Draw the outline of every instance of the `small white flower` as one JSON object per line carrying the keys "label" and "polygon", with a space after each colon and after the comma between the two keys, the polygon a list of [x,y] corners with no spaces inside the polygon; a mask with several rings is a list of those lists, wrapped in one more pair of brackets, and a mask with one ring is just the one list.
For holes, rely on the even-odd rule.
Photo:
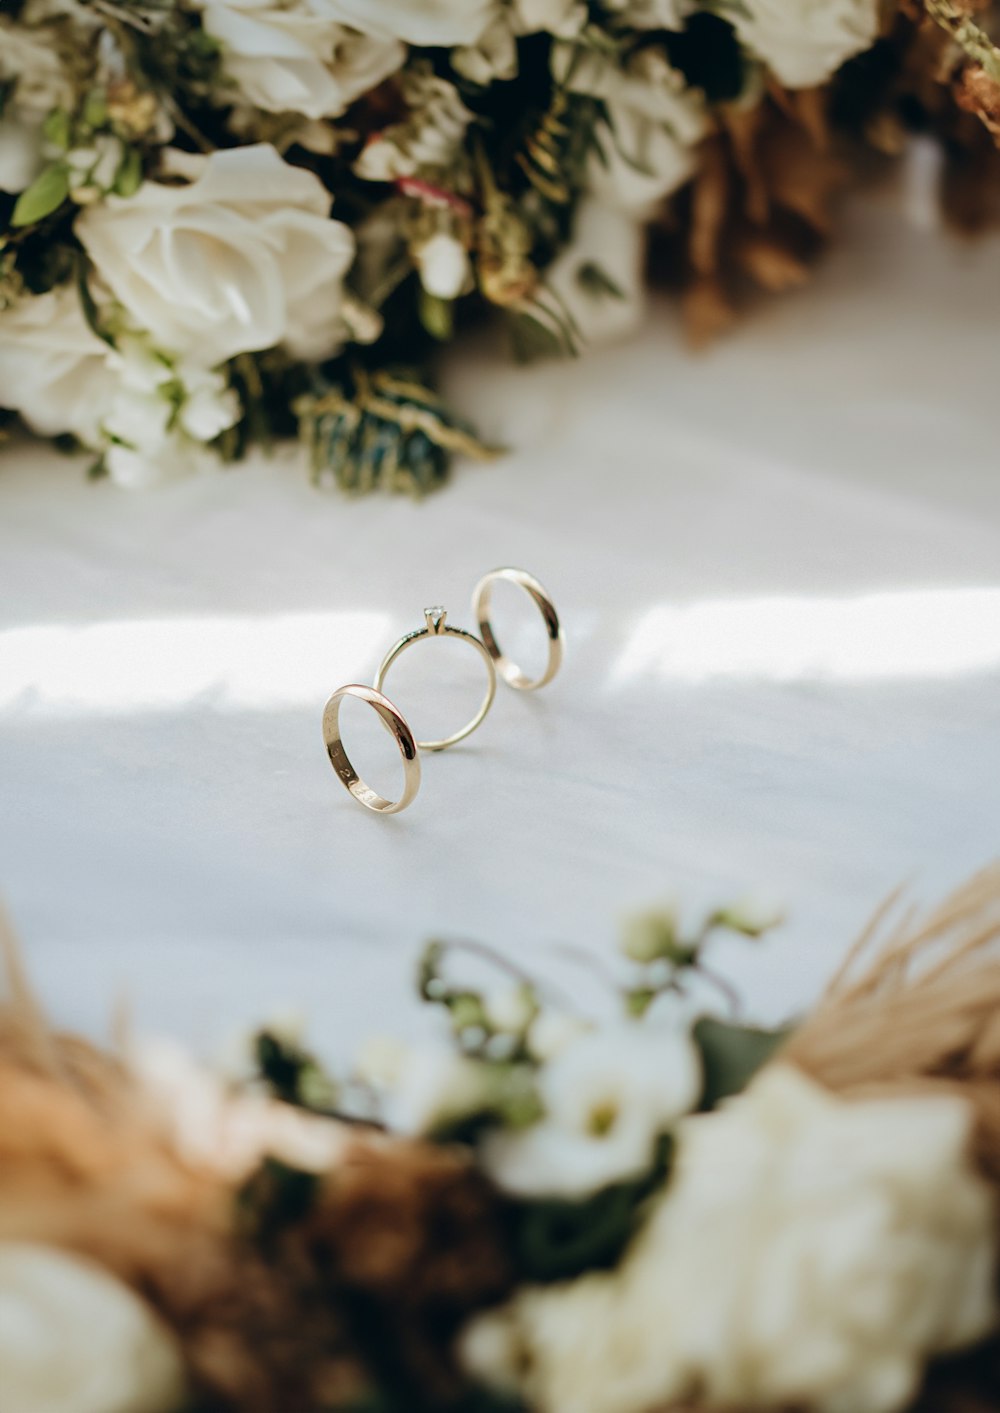
{"label": "small white flower", "polygon": [[424,62],[407,69],[401,79],[401,90],[409,111],[406,119],[375,136],[366,144],[355,164],[355,172],[364,179],[384,182],[414,175],[424,169],[449,168],[463,150],[466,131],[473,117],[453,84],[439,77]]}
{"label": "small white flower", "polygon": [[74,198],[82,203],[86,200],[87,194],[92,192],[93,198],[111,191],[125,153],[125,147],[120,138],[110,134],[99,134],[94,138],[92,146],[84,148],[71,148],[66,155],[70,191]]}
{"label": "small white flower", "polygon": [[528,1038],[529,1051],[537,1061],[547,1062],[553,1059],[573,1042],[591,1030],[590,1025],[579,1017],[565,1011],[550,1009],[541,1011],[532,1023]]}
{"label": "small white flower", "polygon": [[472,82],[485,86],[497,80],[509,80],[516,76],[518,69],[517,37],[543,32],[564,38],[572,38],[581,32],[588,20],[587,5],[581,0],[508,0],[474,44],[461,46],[453,50],[450,61],[457,72]]}
{"label": "small white flower", "polygon": [[462,1120],[480,1110],[493,1091],[488,1067],[455,1052],[448,1044],[429,1044],[410,1051],[405,1058],[399,1077],[389,1090],[383,1110],[387,1124],[391,1130],[408,1135],[424,1135]]}
{"label": "small white flower", "polygon": [[169,1413],[181,1405],[185,1391],[180,1355],[171,1336],[149,1308],[127,1287],[95,1264],[51,1247],[27,1243],[0,1243],[0,1399],[8,1413]]}
{"label": "small white flower", "polygon": [[485,86],[497,80],[510,80],[516,76],[518,69],[518,56],[515,32],[508,11],[497,16],[475,45],[460,46],[453,51],[451,58],[452,65],[456,72],[471,82]]}
{"label": "small white flower", "polygon": [[746,1092],[712,1113],[689,1117],[678,1126],[675,1170],[620,1267],[612,1273],[586,1276],[561,1288],[527,1291],[493,1319],[507,1327],[466,1341],[467,1358],[494,1366],[503,1383],[517,1378],[529,1403],[543,1413],[638,1413],[683,1402],[697,1388],[706,1407],[795,1407],[815,1413],[898,1413],[912,1401],[929,1358],[961,1348],[989,1333],[996,1323],[994,1215],[990,1194],[968,1164],[971,1110],[953,1094],[849,1101],[825,1092],[788,1065],[769,1066]]}
{"label": "small white flower", "polygon": [[586,1034],[570,1045],[539,1073],[538,1088],[545,1117],[523,1131],[498,1130],[487,1135],[481,1149],[484,1166],[500,1187],[519,1195],[586,1196],[612,1183],[642,1175],[654,1161],[656,1140],[696,1103],[700,1086],[700,1068],[695,1049],[687,1033],[671,1027],[626,1023]]}
{"label": "small white flower", "polygon": [[470,270],[468,255],[462,243],[447,232],[439,231],[419,246],[414,253],[416,266],[424,289],[431,295],[444,300],[454,300],[462,291],[468,281]]}
{"label": "small white flower", "polygon": [[136,326],[149,332],[155,345],[171,353],[196,357],[204,366],[214,366],[238,353],[285,345],[295,358],[310,360],[329,356],[342,341],[341,311],[344,276],[353,258],[354,242],[349,227],[329,217],[330,197],[316,176],[283,161],[271,146],[263,144],[216,152],[205,158],[167,153],[170,170],[192,178],[185,186],[146,181],[130,199],[112,197],[82,213],[75,230],[103,279]]}
{"label": "small white flower", "polygon": [[741,4],[733,7],[731,18],[740,39],[753,55],[768,65],[780,82],[792,88],[812,87],[826,82],[846,59],[871,47],[878,35],[880,0],[742,0]]}
{"label": "small white flower", "polygon": [[485,1009],[487,1018],[493,1029],[504,1034],[519,1035],[526,1029],[534,1014],[536,1008],[531,989],[522,983],[499,987],[485,996]]}
{"label": "small white flower", "polygon": [[141,339],[124,335],[108,358],[109,367],[117,374],[117,381],[107,400],[101,421],[101,432],[109,441],[105,457],[106,470],[115,482],[128,488],[148,485],[201,469],[210,469],[218,459],[203,445],[239,420],[242,410],[237,397],[222,374],[185,360],[171,360],[157,354]]}
{"label": "small white flower", "polygon": [[236,84],[242,99],[267,111],[294,113],[313,119],[341,115],[351,103],[403,65],[405,48],[395,37],[364,35],[338,22],[342,12],[335,0],[198,0],[205,30],[221,43],[225,74]]}
{"label": "small white flower", "polygon": [[593,155],[588,166],[588,189],[600,202],[644,214],[690,177],[695,167],[694,147],[708,129],[705,101],[656,47],[641,48],[623,68],[617,60],[595,51],[580,52],[572,43],[556,43],[551,61],[555,76],[573,91],[603,100],[609,118],[597,133],[602,153]]}
{"label": "small white flower", "polygon": [[631,916],[626,919],[623,931],[621,950],[630,959],[639,963],[649,963],[664,955],[664,949],[677,941],[680,928],[680,908],[676,898],[668,898],[657,907]]}
{"label": "small white flower", "polygon": [[644,275],[646,240],[645,225],[634,213],[585,196],[576,209],[572,239],[544,274],[546,285],[557,295],[563,308],[570,314],[581,343],[594,347],[612,344],[631,336],[643,322],[647,305]]}

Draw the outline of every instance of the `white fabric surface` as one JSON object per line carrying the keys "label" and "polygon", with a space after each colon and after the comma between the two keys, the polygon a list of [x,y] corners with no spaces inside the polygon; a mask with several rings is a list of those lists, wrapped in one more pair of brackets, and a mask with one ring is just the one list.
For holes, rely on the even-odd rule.
{"label": "white fabric surface", "polygon": [[[776,1018],[810,1001],[870,911],[901,880],[926,897],[990,859],[1000,842],[1000,479],[996,385],[1000,242],[967,247],[902,225],[887,200],[858,206],[813,286],[767,306],[705,357],[685,352],[672,309],[659,307],[636,342],[574,363],[518,371],[486,343],[454,361],[450,390],[512,453],[492,467],[461,467],[450,489],[420,505],[378,497],[353,503],[311,489],[293,455],[141,494],[83,482],[79,468],[38,447],[16,446],[0,458],[0,780],[0,882],[44,997],[60,1020],[101,1031],[116,997],[127,996],[139,1023],[211,1046],[234,1027],[292,1003],[305,1011],[326,1048],[344,1052],[369,1031],[411,1023],[410,962],[429,933],[471,936],[530,959],[558,940],[609,949],[621,915],[676,889],[694,906],[761,884],[788,906],[791,921],[771,942],[722,946],[718,964],[746,990],[752,1014]],[[318,729],[325,694],[344,680],[370,680],[384,649],[437,601],[468,627],[471,584],[496,563],[524,564],[548,583],[566,622],[568,663],[554,685],[531,699],[500,689],[492,717],[464,746],[425,760],[422,792],[409,812],[387,820],[366,814],[347,797],[327,764]],[[414,651],[385,688],[414,713],[429,700],[427,666]],[[462,708],[447,695],[434,705],[445,726]]]}

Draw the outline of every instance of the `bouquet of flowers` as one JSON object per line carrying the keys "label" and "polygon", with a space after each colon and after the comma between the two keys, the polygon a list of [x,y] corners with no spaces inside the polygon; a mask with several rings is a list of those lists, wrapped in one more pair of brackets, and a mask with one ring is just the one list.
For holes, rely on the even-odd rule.
{"label": "bouquet of flowers", "polygon": [[442,480],[452,455],[490,452],[432,390],[433,352],[486,310],[499,311],[519,357],[570,351],[630,329],[640,306],[649,244],[655,266],[678,284],[691,333],[702,339],[724,326],[748,286],[778,291],[801,282],[830,226],[830,202],[864,152],[899,153],[908,127],[938,135],[948,156],[942,195],[953,218],[972,225],[988,215],[999,187],[1000,53],[990,37],[998,8],[987,0],[6,0],[0,19],[0,405],[38,434],[90,449],[92,469],[128,486],[239,454],[249,445],[301,430],[315,475],[357,490],[377,485],[420,493]]}
{"label": "bouquet of flowers", "polygon": [[432,944],[419,966],[420,993],[444,1021],[438,1039],[373,1042],[353,1068],[332,1076],[285,1023],[256,1032],[222,1072],[209,1071],[172,1045],[127,1039],[114,1055],[47,1028],[10,952],[11,998],[0,1010],[0,1388],[10,1413],[571,1413],[750,1413],[989,1413],[1000,1398],[997,1200],[1000,1174],[1000,870],[993,868],[921,921],[909,913],[885,938],[886,914],[857,947],[812,1015],[773,1032],[744,1025],[711,954],[720,931],[756,939],[773,920],[742,904],[684,923],[674,908],[632,919],[590,1011],[503,959],[471,946]]}

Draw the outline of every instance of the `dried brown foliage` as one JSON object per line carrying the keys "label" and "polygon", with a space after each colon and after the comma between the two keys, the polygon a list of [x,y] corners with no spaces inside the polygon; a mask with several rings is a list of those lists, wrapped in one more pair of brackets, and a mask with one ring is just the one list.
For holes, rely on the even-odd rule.
{"label": "dried brown foliage", "polygon": [[208,1408],[270,1413],[279,1408],[334,1408],[355,1403],[370,1385],[373,1373],[446,1400],[452,1390],[450,1350],[459,1317],[508,1293],[510,1278],[495,1199],[459,1152],[362,1133],[349,1135],[339,1162],[315,1180],[307,1207],[261,1240],[238,1182],[179,1154],[150,1105],[150,1097],[125,1064],[78,1039],[52,1034],[13,966],[12,999],[0,1008],[0,1239],[45,1242],[90,1257],[121,1278],[154,1306],[177,1335],[194,1386]]}

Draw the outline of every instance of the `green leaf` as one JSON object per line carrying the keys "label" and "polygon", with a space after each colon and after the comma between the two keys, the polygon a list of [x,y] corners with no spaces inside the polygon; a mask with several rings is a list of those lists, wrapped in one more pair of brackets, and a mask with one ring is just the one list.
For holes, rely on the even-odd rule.
{"label": "green leaf", "polygon": [[579,268],[577,275],[578,283],[584,291],[592,297],[607,296],[620,300],[626,298],[621,288],[600,265],[595,262],[588,262]]}
{"label": "green leaf", "polygon": [[440,342],[447,342],[453,337],[454,325],[453,306],[451,302],[430,294],[426,290],[421,289],[419,301],[419,316],[424,329],[434,338]]}
{"label": "green leaf", "polygon": [[43,124],[43,135],[48,142],[61,149],[65,150],[69,148],[71,139],[71,127],[69,115],[65,109],[58,108],[50,112]]}
{"label": "green leaf", "polygon": [[659,1187],[668,1173],[674,1149],[670,1135],[661,1136],[649,1172],[637,1181],[614,1184],[581,1201],[548,1199],[514,1205],[513,1214],[514,1255],[520,1279],[543,1283],[571,1279],[588,1270],[609,1269],[618,1263],[634,1232],[646,1199]]}
{"label": "green leaf", "polygon": [[47,167],[26,190],[22,192],[17,201],[11,219],[11,224],[17,228],[35,224],[58,209],[66,199],[69,193],[68,170],[60,161]]}
{"label": "green leaf", "polygon": [[693,1036],[701,1054],[704,1077],[702,1109],[710,1109],[729,1096],[742,1092],[759,1069],[772,1058],[792,1032],[790,1027],[772,1031],[733,1024],[710,1017],[703,1017],[694,1025]]}
{"label": "green leaf", "polygon": [[130,148],[126,152],[118,169],[113,185],[113,192],[122,197],[130,197],[136,192],[142,183],[143,177],[143,165],[141,153],[135,148]]}
{"label": "green leaf", "polygon": [[85,100],[82,115],[82,121],[88,128],[96,130],[104,126],[107,120],[108,115],[106,95],[102,89],[93,89],[87,96]]}

